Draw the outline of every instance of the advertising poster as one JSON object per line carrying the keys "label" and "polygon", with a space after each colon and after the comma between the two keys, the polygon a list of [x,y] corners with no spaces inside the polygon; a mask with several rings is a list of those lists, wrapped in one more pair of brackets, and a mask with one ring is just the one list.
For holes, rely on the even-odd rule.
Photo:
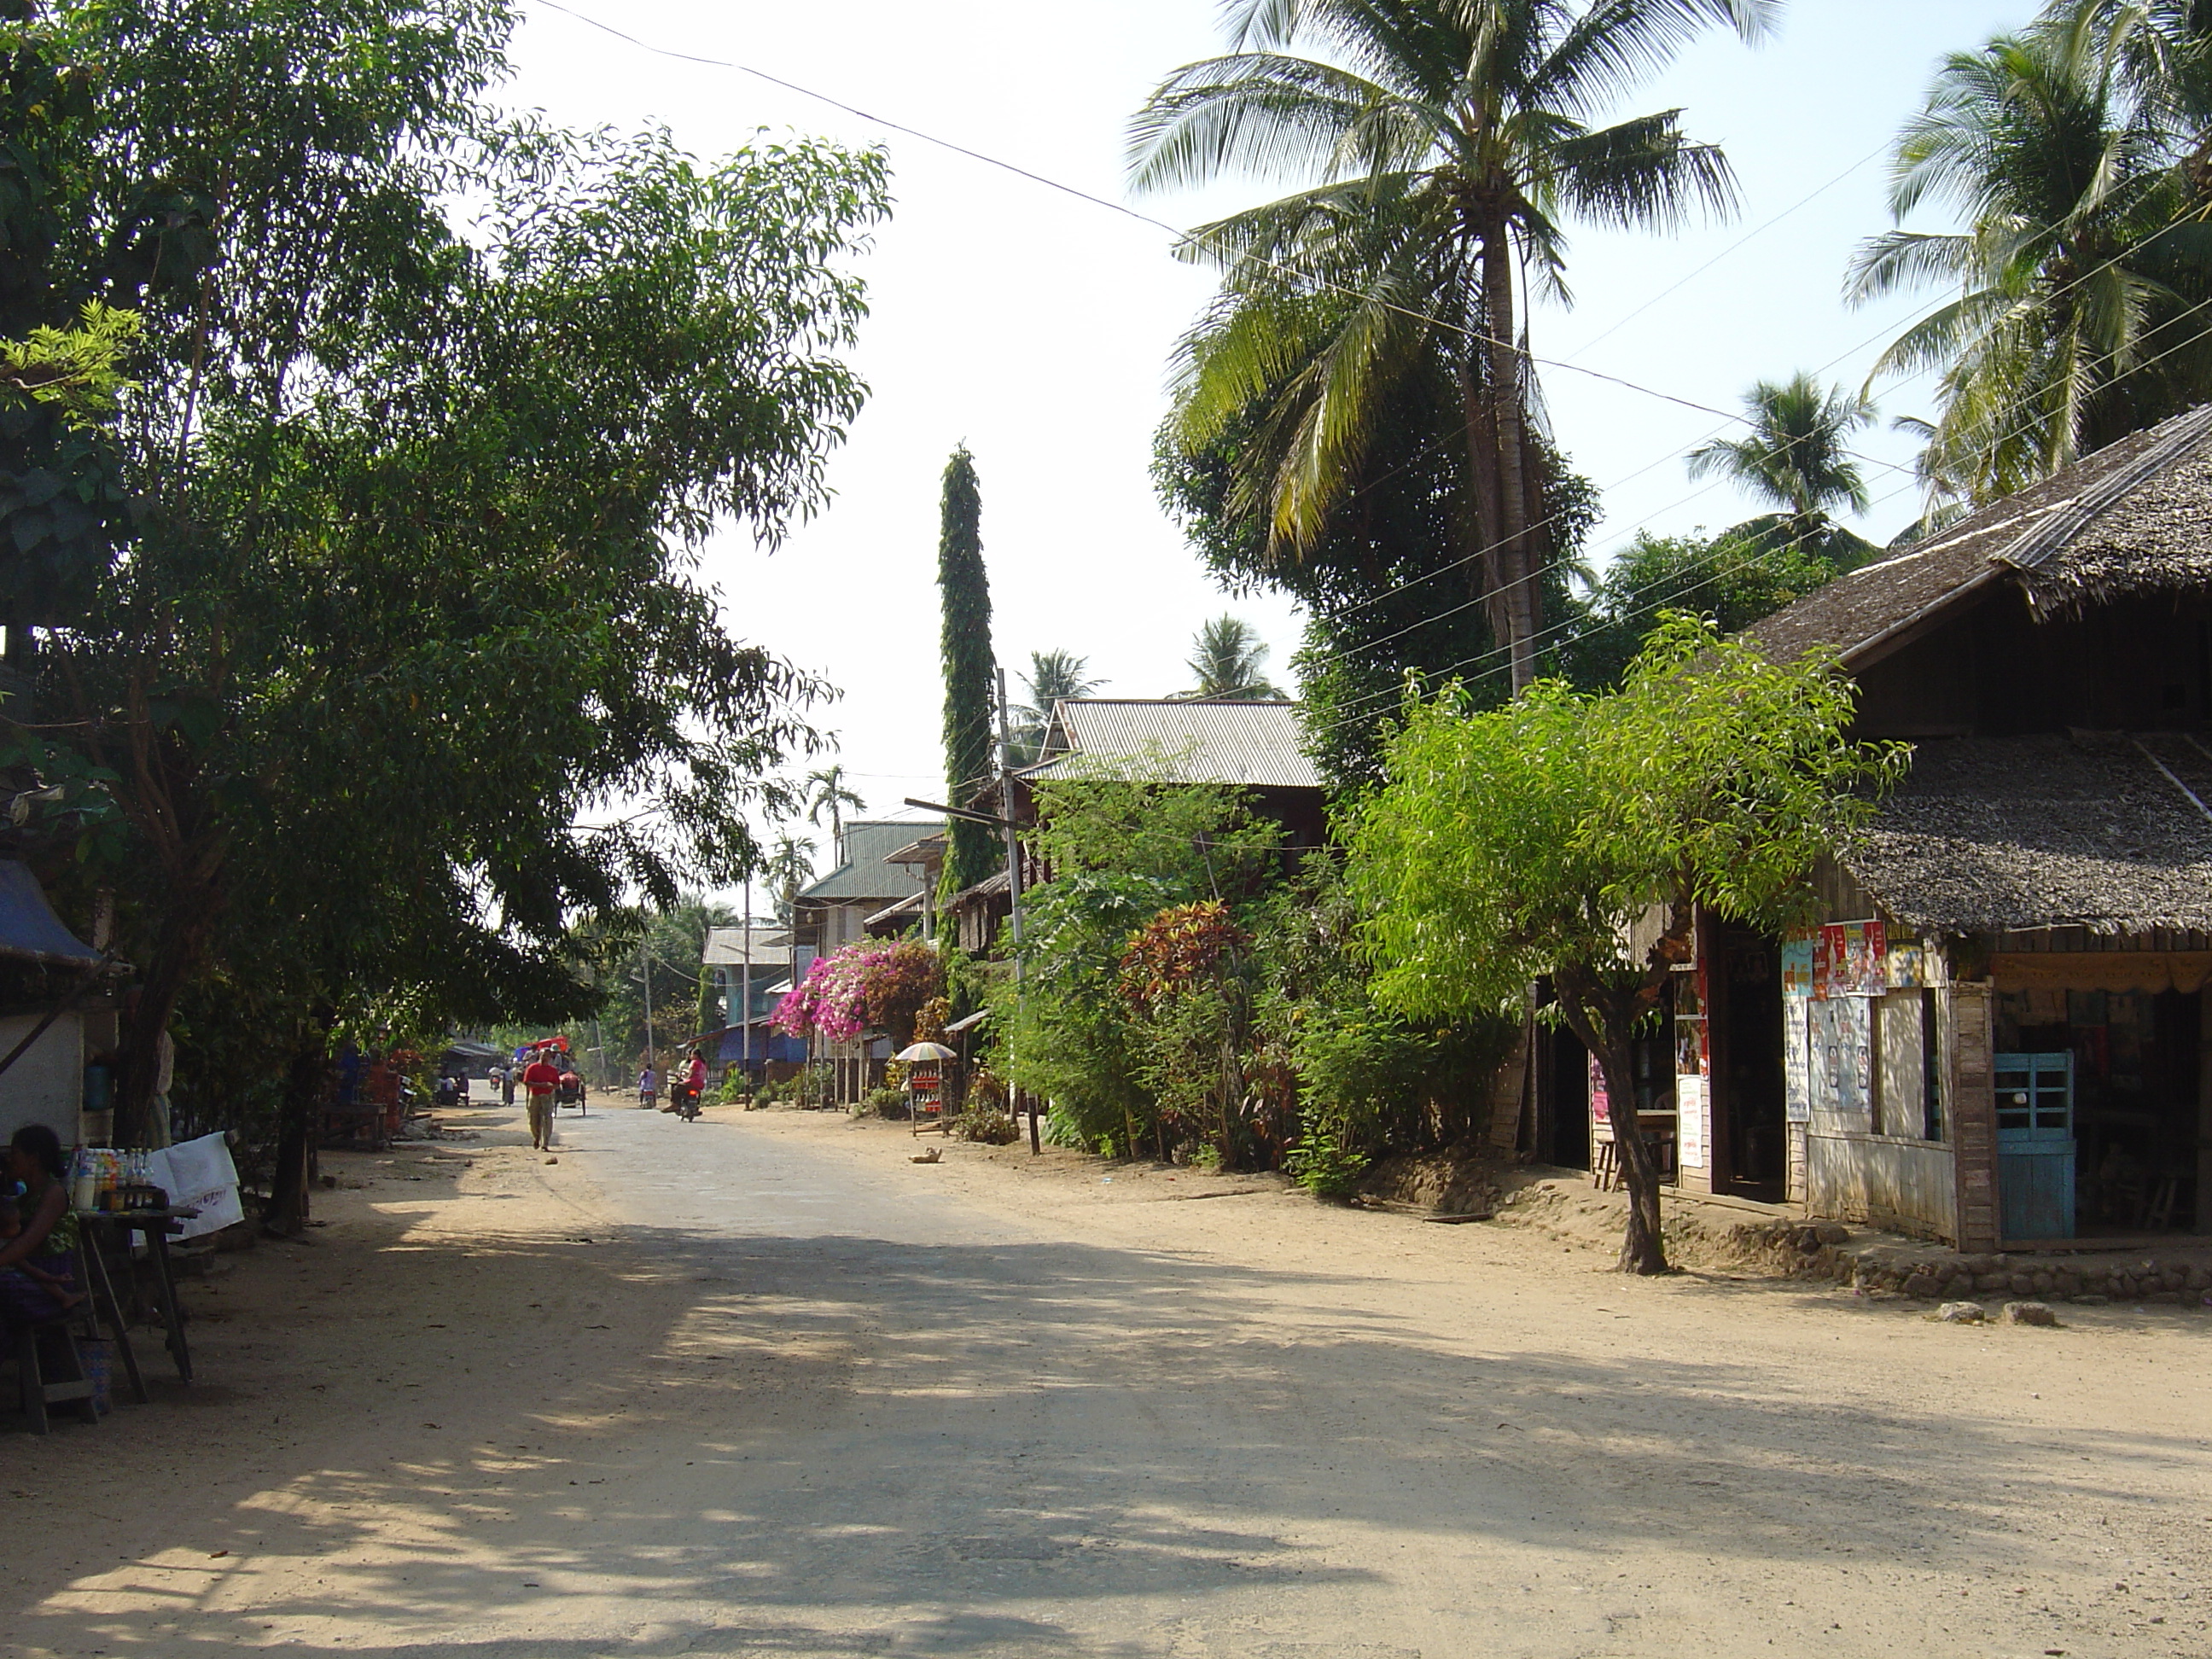
{"label": "advertising poster", "polygon": [[1923,944],[1917,940],[1890,945],[1886,954],[1887,987],[1891,989],[1916,989],[1928,988],[1934,982],[1929,974],[1926,951]]}
{"label": "advertising poster", "polygon": [[1871,1127],[1872,1069],[1870,1002],[1864,998],[1844,996],[1811,1004],[1811,1102],[1844,1129],[1864,1132]]}
{"label": "advertising poster", "polygon": [[1878,996],[1887,991],[1884,924],[1877,921],[1824,925],[1814,941],[1813,998],[1824,1000],[1832,998]]}
{"label": "advertising poster", "polygon": [[1704,1077],[1679,1077],[1676,1086],[1678,1163],[1683,1168],[1703,1168],[1705,1164],[1705,1087]]}
{"label": "advertising poster", "polygon": [[1814,994],[1814,962],[1815,939],[1812,934],[1785,939],[1781,949],[1781,969],[1784,997],[1788,999],[1809,999]]}
{"label": "advertising poster", "polygon": [[1609,1099],[1607,1085],[1601,1065],[1596,1056],[1589,1056],[1589,1097],[1593,1124],[1609,1124]]}
{"label": "advertising poster", "polygon": [[[1783,1022],[1786,1121],[1802,1123],[1809,1121],[1811,1097],[1810,1017],[1809,997],[1796,997],[1784,1000]],[[1807,957],[1809,969],[1809,943]]]}
{"label": "advertising poster", "polygon": [[1707,1023],[1701,1018],[1678,1018],[1675,1023],[1675,1071],[1678,1076],[1703,1076],[1708,1070]]}

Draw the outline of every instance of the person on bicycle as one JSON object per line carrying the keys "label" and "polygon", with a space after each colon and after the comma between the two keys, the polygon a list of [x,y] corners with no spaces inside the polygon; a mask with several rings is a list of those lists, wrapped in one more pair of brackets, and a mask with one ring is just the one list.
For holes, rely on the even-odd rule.
{"label": "person on bicycle", "polygon": [[649,1061],[641,1070],[637,1084],[639,1103],[641,1109],[651,1109],[657,1104],[658,1080],[653,1066]]}

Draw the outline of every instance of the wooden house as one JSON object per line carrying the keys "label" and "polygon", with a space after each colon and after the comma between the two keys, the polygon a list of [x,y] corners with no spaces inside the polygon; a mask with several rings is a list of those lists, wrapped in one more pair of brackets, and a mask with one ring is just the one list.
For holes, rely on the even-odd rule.
{"label": "wooden house", "polygon": [[2212,406],[2123,441],[1783,610],[1750,632],[1775,657],[1832,649],[1857,684],[1856,735],[1912,744],[1911,772],[1863,835],[1819,872],[1825,926],[1802,938],[1765,937],[1709,915],[1674,1002],[1676,1146],[1681,1188],[1801,1202],[1810,1214],[1885,1224],[1972,1249],[2212,1229]]}

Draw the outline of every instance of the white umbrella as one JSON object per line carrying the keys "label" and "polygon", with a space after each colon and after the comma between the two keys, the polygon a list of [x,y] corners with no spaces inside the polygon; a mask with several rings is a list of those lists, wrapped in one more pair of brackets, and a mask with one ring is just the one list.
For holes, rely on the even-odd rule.
{"label": "white umbrella", "polygon": [[958,1057],[955,1050],[938,1043],[925,1042],[915,1043],[900,1052],[895,1058],[901,1062],[951,1060]]}

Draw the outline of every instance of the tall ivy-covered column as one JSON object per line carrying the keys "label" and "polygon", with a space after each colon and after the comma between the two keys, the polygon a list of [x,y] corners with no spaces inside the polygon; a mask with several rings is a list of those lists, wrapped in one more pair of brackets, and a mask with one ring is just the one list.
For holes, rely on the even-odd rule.
{"label": "tall ivy-covered column", "polygon": [[[990,632],[991,605],[980,536],[980,489],[972,457],[963,445],[954,452],[944,473],[938,578],[941,600],[941,656],[945,687],[944,739],[949,802],[966,805],[976,782],[993,770],[994,733],[994,655]],[[951,819],[939,893],[946,898],[991,874],[999,862],[998,839],[986,823]]]}

